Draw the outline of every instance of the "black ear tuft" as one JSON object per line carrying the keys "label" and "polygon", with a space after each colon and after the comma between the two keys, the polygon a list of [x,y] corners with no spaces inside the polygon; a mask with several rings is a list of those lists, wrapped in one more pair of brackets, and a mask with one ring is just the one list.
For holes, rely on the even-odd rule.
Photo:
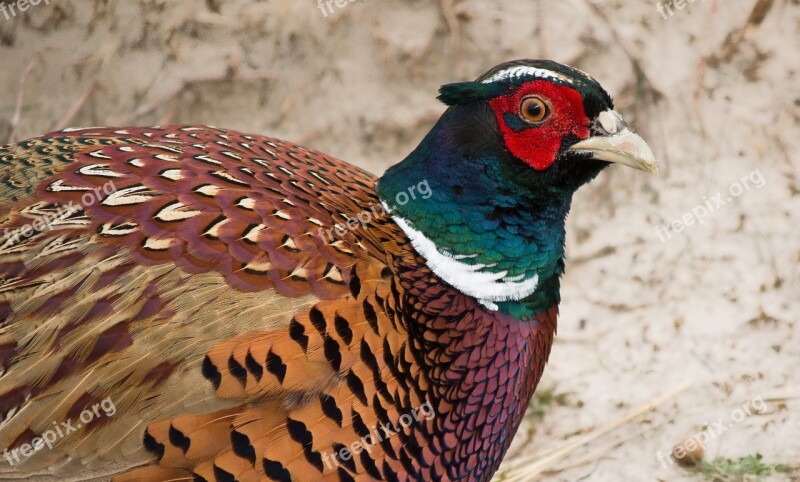
{"label": "black ear tuft", "polygon": [[464,82],[447,84],[440,87],[438,100],[449,106],[477,101],[488,100],[499,93],[496,85],[471,81],[469,82]]}

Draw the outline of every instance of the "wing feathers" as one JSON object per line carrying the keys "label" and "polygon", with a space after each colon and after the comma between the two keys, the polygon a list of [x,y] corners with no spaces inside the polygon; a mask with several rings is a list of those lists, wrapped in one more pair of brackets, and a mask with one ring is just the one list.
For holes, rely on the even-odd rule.
{"label": "wing feathers", "polygon": [[[116,413],[78,430],[11,470],[43,471],[67,478],[87,468],[128,466],[160,462],[119,476],[116,480],[188,480],[198,474],[207,480],[280,478],[289,471],[339,479],[342,467],[324,465],[320,455],[342,441],[357,440],[351,411],[370,405],[374,396],[395,397],[388,360],[400,353],[404,337],[382,307],[390,292],[384,243],[404,237],[386,217],[374,217],[369,225],[343,231],[335,228],[377,202],[372,175],[319,153],[273,139],[193,126],[173,126],[160,128],[94,129],[57,133],[0,149],[0,232],[38,222],[42,228],[0,244],[0,416],[0,442],[13,449],[106,399],[113,401]],[[345,469],[353,474],[368,474],[380,470],[358,461]],[[373,348],[368,356],[361,350],[364,343]]]}

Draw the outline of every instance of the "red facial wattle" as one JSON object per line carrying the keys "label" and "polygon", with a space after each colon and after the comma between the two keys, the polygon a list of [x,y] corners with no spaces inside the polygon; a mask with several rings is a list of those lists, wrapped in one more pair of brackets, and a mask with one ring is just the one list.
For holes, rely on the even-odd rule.
{"label": "red facial wattle", "polygon": [[[588,138],[590,134],[589,126],[590,122],[585,113],[582,97],[578,91],[568,86],[555,84],[544,80],[535,80],[522,85],[507,95],[493,99],[489,103],[495,112],[506,147],[515,156],[537,170],[544,170],[551,166],[555,159],[561,146],[562,140],[565,136],[572,135],[580,139]],[[527,125],[521,130],[516,130],[509,126],[505,118],[506,114],[518,116],[521,102],[526,96],[537,95],[550,104],[551,111],[550,116],[539,125]]]}

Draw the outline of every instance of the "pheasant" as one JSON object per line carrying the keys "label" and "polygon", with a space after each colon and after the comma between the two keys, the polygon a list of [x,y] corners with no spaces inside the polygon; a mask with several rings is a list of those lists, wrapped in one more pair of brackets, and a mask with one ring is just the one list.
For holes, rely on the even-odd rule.
{"label": "pheasant", "polygon": [[564,271],[565,219],[575,190],[613,162],[656,173],[654,154],[613,109],[612,98],[586,73],[552,61],[520,60],[497,65],[476,80],[444,85],[438,98],[449,107],[414,151],[379,178],[328,155],[277,139],[195,125],[69,129],[0,147],[0,445],[0,478],[37,477],[41,480],[198,481],[487,481],[493,476],[510,444],[547,361],[556,328],[560,278]]}

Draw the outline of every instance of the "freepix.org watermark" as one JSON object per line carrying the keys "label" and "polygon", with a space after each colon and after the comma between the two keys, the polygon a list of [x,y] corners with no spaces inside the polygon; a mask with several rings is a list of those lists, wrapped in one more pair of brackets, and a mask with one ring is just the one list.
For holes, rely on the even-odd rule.
{"label": "freepix.org watermark", "polygon": [[673,233],[681,233],[689,226],[696,224],[704,224],[705,218],[730,202],[735,198],[752,189],[760,189],[765,185],[766,181],[758,169],[757,169],[733,183],[728,188],[727,193],[721,191],[709,197],[704,195],[703,199],[703,203],[697,205],[689,211],[685,212],[682,216],[664,225],[655,225],[655,232],[659,238],[663,243],[672,238]]}
{"label": "freepix.org watermark", "polygon": [[663,19],[667,19],[675,14],[675,11],[672,9],[679,10],[683,10],[689,4],[691,4],[702,0],[671,0],[661,1],[661,0],[656,4],[656,9],[661,15]]}
{"label": "freepix.org watermark", "polygon": [[[318,232],[318,236],[326,242],[334,242],[334,234],[339,237],[345,236],[348,231],[352,231],[360,227],[366,227],[372,220],[388,213],[382,204],[369,203],[370,209],[364,210],[351,217],[349,215],[346,223],[338,223],[327,229],[319,228]],[[396,194],[395,199],[396,205],[404,205],[412,200],[416,200],[418,195],[422,199],[428,199],[432,196],[433,192],[426,178],[415,185],[409,186],[405,191],[401,191]]]}
{"label": "freepix.org watermark", "polygon": [[115,184],[111,180],[103,185],[85,193],[81,198],[81,207],[71,201],[66,205],[56,205],[56,212],[47,214],[31,222],[13,230],[5,229],[3,233],[4,237],[2,244],[0,246],[5,246],[10,243],[13,245],[19,243],[22,238],[29,238],[35,234],[47,230],[52,231],[57,224],[77,212],[83,210],[84,207],[91,206],[103,199],[102,192],[107,196],[117,191]]}
{"label": "freepix.org watermark", "polygon": [[52,427],[42,433],[37,437],[33,438],[30,443],[25,443],[11,450],[7,448],[3,451],[3,455],[10,465],[18,464],[46,447],[51,450],[57,442],[65,438],[82,427],[90,424],[96,420],[104,416],[110,418],[116,414],[116,408],[114,403],[110,397],[90,407],[85,408],[78,417],[80,421],[70,419],[60,422],[52,422]]}
{"label": "freepix.org watermark", "polygon": [[[317,5],[324,17],[327,17],[330,12],[331,15],[335,11],[333,7],[335,5],[338,9],[342,9],[350,3],[353,3],[359,0],[318,0]],[[362,0],[360,1],[364,2],[367,0]]]}
{"label": "freepix.org watermark", "polygon": [[32,6],[36,6],[43,2],[46,5],[50,5],[50,0],[18,0],[7,4],[4,2],[0,2],[0,11],[6,20],[16,17],[17,12],[25,12]]}
{"label": "freepix.org watermark", "polygon": [[322,452],[322,458],[327,468],[333,470],[340,465],[340,461],[349,461],[354,455],[358,455],[365,451],[371,453],[373,446],[401,432],[403,428],[407,428],[413,424],[423,420],[428,421],[434,418],[436,414],[431,404],[428,401],[417,408],[412,409],[411,413],[406,413],[401,416],[396,424],[389,423],[380,425],[373,426],[372,431],[360,439],[354,442],[348,447],[343,447],[338,451],[331,453]]}
{"label": "freepix.org watermark", "polygon": [[731,429],[736,424],[742,422],[745,418],[754,414],[762,414],[766,413],[768,406],[763,397],[759,395],[735,410],[730,415],[730,422],[726,422],[722,417],[713,423],[709,423],[705,424],[706,428],[702,431],[697,433],[680,444],[676,445],[671,451],[666,453],[659,451],[656,454],[656,459],[661,463],[662,467],[666,468],[670,465],[674,465],[676,460],[683,460],[687,455],[696,451],[699,447],[703,447],[705,444]]}

